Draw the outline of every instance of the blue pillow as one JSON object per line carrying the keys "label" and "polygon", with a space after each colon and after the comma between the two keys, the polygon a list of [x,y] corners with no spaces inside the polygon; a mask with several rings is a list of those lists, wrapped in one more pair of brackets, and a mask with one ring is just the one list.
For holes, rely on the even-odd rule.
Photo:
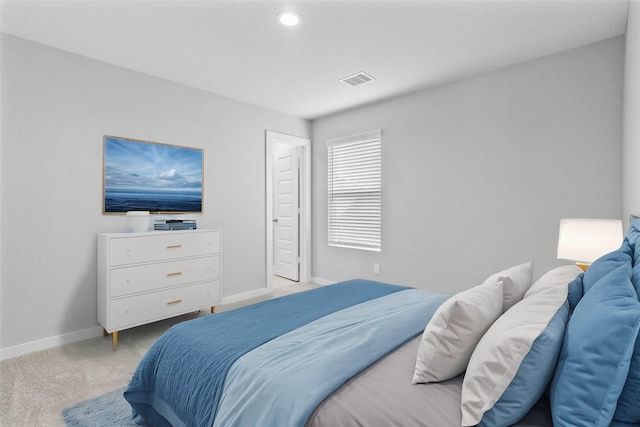
{"label": "blue pillow", "polygon": [[[640,423],[640,336],[636,342],[635,349],[630,362],[630,370],[619,400],[614,418],[615,420],[633,423]],[[640,219],[635,219],[626,235],[625,239],[631,246],[634,250],[633,259],[634,257],[631,280],[634,285],[636,292],[640,293]]]}
{"label": "blue pillow", "polygon": [[[628,230],[627,237],[628,238],[635,235],[637,240],[637,237],[640,233],[640,217],[637,217],[632,219],[630,225],[630,229]],[[633,241],[633,238],[629,239]]]}
{"label": "blue pillow", "polygon": [[580,273],[568,286],[568,297],[567,297],[569,305],[569,315],[571,315],[582,297],[584,293],[583,288],[583,281],[584,273]]}
{"label": "blue pillow", "polygon": [[637,241],[635,245],[634,252],[635,250],[634,257],[632,273],[632,282],[639,296],[640,294],[640,241]]}
{"label": "blue pillow", "polygon": [[632,221],[631,226],[627,233],[625,237],[625,241],[630,245],[633,250],[633,262],[632,281],[638,294],[640,295],[640,218],[637,218]]}
{"label": "blue pillow", "polygon": [[608,427],[611,422],[629,370],[630,361],[640,326],[640,301],[630,279],[631,266],[629,262],[620,266],[597,281],[579,302],[567,326],[558,364],[551,385],[551,407],[554,427],[580,426]]}
{"label": "blue pillow", "polygon": [[618,421],[623,421],[633,423],[640,423],[640,335],[636,340],[635,349],[631,359],[629,372],[623,389],[620,398],[618,399],[616,411],[613,418]]}
{"label": "blue pillow", "polygon": [[569,304],[566,300],[544,330],[534,341],[530,350],[522,361],[513,379],[496,404],[483,415],[478,427],[487,427],[511,425],[522,419],[542,395],[551,380],[561,347],[565,329],[569,314]]}
{"label": "blue pillow", "polygon": [[626,239],[618,250],[609,253],[599,258],[592,263],[584,275],[583,281],[584,295],[604,276],[624,264],[631,264],[633,251],[631,246]]}

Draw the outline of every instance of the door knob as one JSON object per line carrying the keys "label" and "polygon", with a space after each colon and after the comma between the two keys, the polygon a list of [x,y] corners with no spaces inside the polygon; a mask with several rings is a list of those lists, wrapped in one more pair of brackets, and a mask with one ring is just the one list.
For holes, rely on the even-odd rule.
{"label": "door knob", "polygon": [[276,219],[271,220],[275,223],[279,222],[278,221],[277,217]]}

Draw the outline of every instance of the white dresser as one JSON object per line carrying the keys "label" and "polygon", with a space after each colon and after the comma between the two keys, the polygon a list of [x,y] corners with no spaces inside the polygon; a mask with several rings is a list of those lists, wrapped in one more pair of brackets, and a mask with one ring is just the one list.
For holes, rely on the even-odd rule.
{"label": "white dresser", "polygon": [[117,348],[118,331],[210,307],[212,314],[220,300],[220,230],[187,230],[183,231],[158,231],[139,233],[107,233],[98,235],[98,322],[104,327],[105,334],[113,334],[113,351]]}

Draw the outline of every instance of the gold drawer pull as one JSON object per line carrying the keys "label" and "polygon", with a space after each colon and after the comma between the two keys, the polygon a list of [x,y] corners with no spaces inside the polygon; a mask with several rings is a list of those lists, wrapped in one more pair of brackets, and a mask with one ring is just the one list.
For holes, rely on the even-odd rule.
{"label": "gold drawer pull", "polygon": [[167,277],[178,276],[182,274],[182,272],[173,272],[171,273],[167,273],[166,275]]}
{"label": "gold drawer pull", "polygon": [[182,299],[177,299],[179,300],[175,300],[167,302],[167,306],[168,305],[176,304],[182,302]]}
{"label": "gold drawer pull", "polygon": [[180,244],[177,244],[173,245],[169,245],[165,247],[168,249],[176,248],[180,248],[183,246]]}

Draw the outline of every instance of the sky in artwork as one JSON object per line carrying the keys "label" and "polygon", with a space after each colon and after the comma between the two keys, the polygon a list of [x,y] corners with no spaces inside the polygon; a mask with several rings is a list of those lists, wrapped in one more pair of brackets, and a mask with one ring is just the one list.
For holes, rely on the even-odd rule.
{"label": "sky in artwork", "polygon": [[104,144],[104,160],[105,164],[104,177],[105,188],[112,191],[116,190],[139,191],[157,191],[161,192],[178,191],[186,192],[193,191],[201,191],[202,185],[202,179],[203,151],[184,147],[128,140],[119,138],[105,137]]}

